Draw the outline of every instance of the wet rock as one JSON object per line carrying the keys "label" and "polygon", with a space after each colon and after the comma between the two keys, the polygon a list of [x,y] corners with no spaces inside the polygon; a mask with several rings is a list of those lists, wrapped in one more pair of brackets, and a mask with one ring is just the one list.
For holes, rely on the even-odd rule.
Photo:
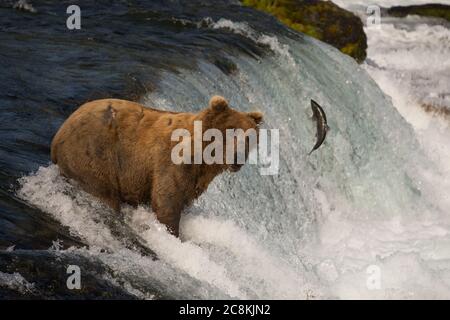
{"label": "wet rock", "polygon": [[386,12],[388,15],[398,17],[405,17],[409,15],[416,15],[420,16],[441,18],[446,20],[450,22],[450,6],[442,4],[425,4],[421,5],[401,6],[395,6],[387,9]]}
{"label": "wet rock", "polygon": [[359,17],[350,12],[339,7],[330,1],[308,0],[242,0],[243,4],[268,13],[273,15],[286,25],[293,29],[323,41],[337,48],[344,53],[352,57],[360,63],[366,59],[367,39],[363,28],[363,24]]}
{"label": "wet rock", "polygon": [[422,103],[421,106],[425,111],[432,114],[433,115],[437,116],[450,120],[450,108],[440,105],[429,103]]}
{"label": "wet rock", "polygon": [[32,13],[36,13],[37,11],[32,5],[25,0],[18,0],[18,1],[14,3],[13,8],[18,10],[25,11]]}
{"label": "wet rock", "polygon": [[[137,297],[127,292],[120,287],[103,278],[111,273],[108,267],[98,261],[93,261],[82,256],[55,251],[39,250],[19,250],[10,252],[6,251],[0,251],[0,296],[4,299],[137,299]],[[68,289],[67,284],[67,278],[71,275],[66,272],[69,265],[75,265],[82,266],[82,282],[81,289]]]}

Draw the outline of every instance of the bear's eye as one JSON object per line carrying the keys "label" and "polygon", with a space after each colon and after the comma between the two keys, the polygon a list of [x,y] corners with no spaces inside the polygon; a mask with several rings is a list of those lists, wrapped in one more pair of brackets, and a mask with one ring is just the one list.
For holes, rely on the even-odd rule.
{"label": "bear's eye", "polygon": [[263,114],[260,112],[257,111],[253,112],[249,112],[248,115],[254,122],[257,125],[255,126],[259,126],[263,121]]}

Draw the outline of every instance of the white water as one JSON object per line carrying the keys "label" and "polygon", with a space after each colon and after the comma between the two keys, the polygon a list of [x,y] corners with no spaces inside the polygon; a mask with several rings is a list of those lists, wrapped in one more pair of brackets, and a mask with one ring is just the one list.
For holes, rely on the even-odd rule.
{"label": "white water", "polygon": [[[450,24],[440,19],[429,18],[414,16],[403,18],[384,17],[381,21],[381,27],[366,26],[365,31],[368,38],[368,61],[363,66],[386,94],[391,97],[393,104],[407,122],[413,126],[416,136],[429,159],[438,165],[442,176],[440,178],[448,190],[450,175],[450,147],[448,143],[450,134],[450,119],[448,115],[439,114],[439,110],[450,109]],[[359,0],[339,1],[335,2],[343,7],[353,11],[365,20],[365,10],[368,2]],[[379,1],[369,3],[387,7],[395,5],[408,5],[430,3],[424,0],[409,0]],[[426,112],[421,105],[428,104],[434,106],[436,112]],[[450,209],[450,196],[443,195],[444,199],[449,198],[446,203]],[[450,5],[450,0],[442,0],[437,2]]]}
{"label": "white water", "polygon": [[[157,221],[149,208],[124,208],[131,226],[161,258],[157,262],[127,250],[111,233],[102,221],[102,207],[92,198],[67,184],[59,175],[56,167],[40,168],[37,173],[23,178],[19,195],[55,218],[92,246],[90,250],[72,249],[78,253],[99,258],[117,272],[117,277],[128,279],[127,290],[141,297],[153,298],[145,292],[145,283],[160,283],[167,291],[188,298],[217,298],[227,296],[238,298],[450,298],[450,203],[445,192],[450,186],[448,162],[442,160],[448,153],[440,131],[420,131],[414,120],[429,117],[418,108],[405,110],[396,102],[409,97],[387,82],[368,66],[361,67],[331,48],[308,38],[304,44],[276,37],[276,42],[295,62],[294,66],[284,55],[271,47],[275,54],[259,63],[247,58],[232,58],[240,70],[237,76],[227,77],[211,64],[200,63],[198,72],[182,71],[178,74],[164,74],[158,89],[144,99],[144,103],[160,108],[180,110],[197,110],[205,106],[209,96],[215,93],[222,93],[239,109],[261,108],[265,113],[267,127],[281,129],[281,166],[279,176],[267,177],[259,176],[257,168],[246,165],[238,174],[220,176],[183,218],[181,224],[181,241],[169,235]],[[306,155],[314,141],[314,126],[310,119],[309,98],[319,101],[326,110],[332,130],[324,146],[310,157]],[[403,116],[410,113],[412,127],[403,119],[369,77],[364,69],[368,70],[388,94],[391,89],[394,104]],[[375,289],[368,284],[372,267],[380,271],[380,287]],[[443,150],[438,156],[427,149],[429,138],[438,139],[434,146]],[[243,25],[226,22],[224,27],[234,30],[242,30]],[[113,253],[100,253],[98,247],[108,247]],[[245,25],[246,34],[257,34]],[[256,42],[263,34],[249,37]]]}
{"label": "white water", "polygon": [[425,24],[423,18],[409,17],[405,19],[393,19],[384,23],[380,29],[367,28],[369,49],[368,56],[376,65],[365,65],[369,73],[376,81],[385,93],[392,97],[393,104],[402,115],[415,129],[417,136],[430,158],[437,162],[447,178],[450,174],[450,151],[448,143],[450,134],[450,117],[425,112],[421,105],[428,104],[435,106],[436,110],[445,109],[450,109],[450,23],[446,26]]}
{"label": "white water", "polygon": [[[414,129],[416,137],[430,162],[430,168],[434,163],[438,169],[427,171],[424,176],[433,186],[429,196],[435,199],[434,204],[442,210],[442,225],[438,226],[440,219],[423,215],[422,222],[415,220],[407,222],[416,225],[405,229],[401,221],[395,231],[404,242],[406,233],[411,233],[410,238],[414,245],[398,245],[416,253],[392,258],[395,263],[389,267],[393,271],[389,281],[397,282],[399,287],[411,298],[449,298],[448,288],[450,281],[449,259],[450,255],[449,237],[450,205],[450,146],[448,142],[450,135],[450,119],[442,116],[425,112],[421,105],[427,103],[443,108],[450,108],[450,24],[438,19],[411,16],[404,18],[382,18],[380,27],[366,26],[365,31],[368,38],[368,57],[364,67],[385,93],[391,97],[393,104],[404,118]],[[335,0],[336,3],[356,13],[365,20],[365,10],[368,5],[377,5],[385,7],[396,5],[408,5],[430,3],[426,0],[388,1]],[[398,288],[386,297],[398,297]],[[438,3],[450,4],[449,0],[443,0]],[[434,270],[435,265],[440,271]]]}
{"label": "white water", "polygon": [[29,283],[20,273],[8,273],[0,272],[0,285],[23,294],[35,293],[35,288],[33,283]]}
{"label": "white water", "polygon": [[377,5],[381,7],[385,7],[388,8],[392,6],[397,6],[418,5],[423,4],[434,3],[449,4],[450,2],[447,0],[430,1],[428,0],[376,0],[372,1],[364,0],[334,0],[332,1],[341,7],[351,10],[357,7],[366,7],[369,5]]}
{"label": "white water", "polygon": [[289,46],[285,44],[280,44],[278,38],[274,36],[269,36],[265,34],[259,34],[250,28],[246,23],[242,22],[234,22],[230,20],[221,18],[216,22],[209,23],[211,28],[216,29],[228,29],[237,34],[239,34],[251,39],[256,43],[266,45],[270,47],[272,51],[287,59],[292,66],[297,67],[294,60],[289,52]]}

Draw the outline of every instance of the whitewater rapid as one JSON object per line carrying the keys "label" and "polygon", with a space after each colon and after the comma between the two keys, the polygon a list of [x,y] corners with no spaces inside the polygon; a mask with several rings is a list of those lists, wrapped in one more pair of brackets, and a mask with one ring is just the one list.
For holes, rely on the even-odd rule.
{"label": "whitewater rapid", "polygon": [[[392,100],[393,104],[407,122],[411,124],[415,131],[416,137],[425,151],[429,160],[434,162],[439,168],[441,176],[440,181],[448,188],[450,179],[450,148],[447,140],[450,135],[450,117],[447,113],[450,109],[450,23],[440,19],[415,16],[409,16],[404,18],[382,17],[380,27],[366,24],[364,29],[368,39],[368,52],[367,59],[363,66],[380,87]],[[369,4],[384,7],[399,5],[412,5],[430,3],[424,0],[405,0],[368,2],[359,0],[342,1],[336,0],[336,4],[355,12],[366,22],[366,9]],[[450,197],[443,195],[442,199],[448,206],[447,212],[450,212]],[[437,3],[450,5],[450,1],[442,0]],[[432,107],[430,111],[425,109],[427,105]]]}
{"label": "whitewater rapid", "polygon": [[[112,268],[130,293],[142,298],[154,298],[145,291],[145,281],[161,283],[168,292],[176,292],[185,298],[292,299],[349,298],[450,298],[450,204],[446,192],[450,186],[443,134],[447,128],[421,131],[417,123],[430,116],[397,102],[411,97],[390,82],[391,76],[368,64],[361,67],[332,48],[309,38],[299,40],[259,33],[243,23],[224,19],[207,24],[208,28],[236,33],[269,48],[273,54],[258,61],[239,55],[229,58],[238,66],[239,74],[228,76],[207,62],[199,62],[198,69],[163,73],[157,88],[142,98],[142,103],[162,109],[193,110],[193,106],[203,106],[212,94],[220,92],[240,109],[261,108],[265,113],[266,127],[280,129],[281,166],[279,176],[260,177],[256,168],[247,165],[236,175],[226,174],[216,179],[210,188],[183,216],[181,223],[181,239],[173,238],[157,220],[149,207],[123,208],[129,225],[160,258],[156,261],[126,249],[119,238],[114,237],[104,222],[105,208],[90,196],[73,187],[60,177],[56,166],[50,165],[22,178],[18,195],[32,205],[49,214],[88,244],[89,248],[71,248],[66,251],[98,258]],[[321,102],[328,114],[331,130],[325,145],[309,159],[306,155],[314,140],[314,127],[310,119],[309,102],[311,98]],[[382,59],[372,43],[374,36],[369,32],[369,57],[379,64]],[[434,148],[443,148],[438,155],[428,150],[430,134],[435,141]],[[373,77],[384,92],[391,95],[395,110],[389,99],[368,75]]]}
{"label": "whitewater rapid", "polygon": [[[392,103],[403,117],[414,129],[416,137],[427,156],[430,168],[436,165],[435,170],[425,171],[423,175],[433,187],[428,191],[435,200],[433,204],[442,211],[443,215],[438,219],[424,215],[421,222],[410,219],[414,227],[405,229],[402,222],[398,222],[398,229],[395,233],[404,235],[410,232],[416,232],[410,236],[411,246],[410,251],[417,253],[395,258],[400,266],[394,266],[390,281],[399,281],[404,288],[409,288],[407,298],[448,298],[448,290],[450,271],[448,270],[450,250],[449,243],[450,197],[447,192],[450,188],[450,147],[448,138],[450,134],[450,118],[439,112],[440,108],[450,110],[450,24],[440,19],[412,16],[404,18],[382,17],[380,27],[366,24],[364,29],[368,39],[368,50],[367,59],[363,66],[384,92],[392,99]],[[367,20],[366,10],[368,5],[378,5],[382,7],[388,7],[396,5],[413,5],[430,3],[426,0],[403,0],[387,1],[379,0],[372,2],[357,0],[344,1],[336,0],[337,4],[354,12],[362,18],[363,22]],[[438,112],[426,112],[422,105],[432,104]],[[450,5],[450,1],[442,0],[437,3]],[[397,292],[393,289],[390,297],[397,297]],[[417,293],[417,284],[423,289]],[[426,288],[433,282],[436,287]],[[413,282],[410,278],[413,274],[416,278]],[[439,219],[444,223],[439,226]],[[436,228],[428,228],[434,224]]]}

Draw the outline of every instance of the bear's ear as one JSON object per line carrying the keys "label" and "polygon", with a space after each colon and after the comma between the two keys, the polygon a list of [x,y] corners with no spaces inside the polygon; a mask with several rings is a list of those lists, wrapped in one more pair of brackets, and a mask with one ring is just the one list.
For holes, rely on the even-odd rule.
{"label": "bear's ear", "polygon": [[223,96],[216,96],[218,95],[214,96],[210,99],[209,106],[212,110],[220,112],[223,111],[228,108],[228,103],[225,98],[221,97]]}
{"label": "bear's ear", "polygon": [[253,119],[256,123],[258,125],[262,123],[263,119],[263,114],[262,112],[255,111],[251,112],[247,113],[247,115]]}

